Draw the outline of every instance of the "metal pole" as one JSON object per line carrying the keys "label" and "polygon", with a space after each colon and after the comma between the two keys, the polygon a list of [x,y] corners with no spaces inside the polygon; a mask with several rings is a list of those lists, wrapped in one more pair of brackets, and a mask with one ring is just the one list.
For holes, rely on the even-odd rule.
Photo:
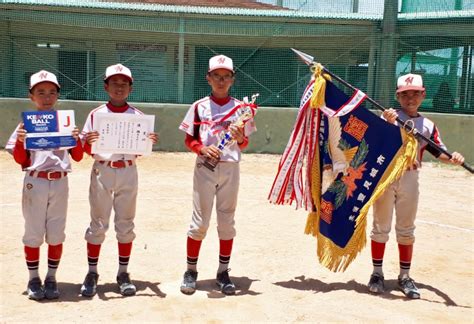
{"label": "metal pole", "polygon": [[395,87],[395,80],[397,57],[397,52],[398,34],[396,33],[396,29],[398,9],[398,0],[385,0],[384,7],[384,13],[382,25],[382,39],[380,51],[381,63],[378,68],[379,72],[379,86],[380,84],[379,100],[386,106],[391,106],[393,99],[393,90]]}
{"label": "metal pole", "polygon": [[353,13],[357,13],[359,10],[359,0],[353,0],[352,7],[352,11]]}
{"label": "metal pole", "polygon": [[178,98],[177,98],[179,103],[183,103],[184,101],[184,41],[184,19],[180,17],[179,24],[179,33],[178,56]]}

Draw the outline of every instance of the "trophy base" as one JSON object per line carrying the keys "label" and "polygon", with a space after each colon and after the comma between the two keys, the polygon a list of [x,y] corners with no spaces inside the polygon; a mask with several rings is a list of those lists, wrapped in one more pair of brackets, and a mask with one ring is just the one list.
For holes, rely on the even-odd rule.
{"label": "trophy base", "polygon": [[202,164],[205,167],[211,171],[214,172],[214,170],[216,167],[219,161],[219,160],[216,159],[206,158]]}

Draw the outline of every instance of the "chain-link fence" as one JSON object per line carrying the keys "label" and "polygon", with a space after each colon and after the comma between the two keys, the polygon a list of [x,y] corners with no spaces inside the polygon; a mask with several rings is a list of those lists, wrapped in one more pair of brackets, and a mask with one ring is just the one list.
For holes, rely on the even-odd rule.
{"label": "chain-link fence", "polygon": [[[181,103],[188,104],[208,94],[209,87],[205,78],[209,58],[215,54],[224,54],[233,58],[237,73],[232,95],[241,98],[258,92],[260,106],[295,107],[310,76],[309,68],[301,63],[289,48],[296,48],[314,56],[317,61],[385,105],[395,105],[393,84],[399,75],[410,72],[423,74],[428,96],[421,109],[425,111],[474,114],[473,78],[474,0],[414,0],[395,2],[395,19],[391,22],[384,13],[387,3],[393,4],[394,0],[266,0],[256,1],[156,0],[154,4],[137,1],[132,3],[99,1],[8,0],[0,2],[0,75],[0,97],[27,97],[29,76],[43,68],[57,74],[62,85],[61,98],[77,100],[108,100],[103,88],[102,76],[107,66],[119,62],[129,67],[134,75],[134,89],[129,99],[136,102]],[[384,99],[383,91],[391,93],[390,100]]]}

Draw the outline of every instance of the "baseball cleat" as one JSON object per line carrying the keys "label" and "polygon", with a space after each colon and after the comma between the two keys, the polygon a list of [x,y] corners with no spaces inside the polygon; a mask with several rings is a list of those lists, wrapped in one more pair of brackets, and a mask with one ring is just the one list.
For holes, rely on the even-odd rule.
{"label": "baseball cleat", "polygon": [[199,274],[195,271],[191,270],[187,270],[184,274],[183,279],[183,281],[180,287],[180,291],[184,294],[190,295],[194,293],[196,290],[196,283],[198,275]]}
{"label": "baseball cleat", "polygon": [[117,283],[118,283],[121,295],[126,296],[132,296],[136,294],[136,286],[131,282],[129,273],[125,272],[121,272],[117,277]]}
{"label": "baseball cleat", "polygon": [[228,273],[229,273],[230,269],[229,269],[217,274],[216,281],[216,283],[219,287],[222,293],[226,295],[235,295],[236,289],[235,285],[234,284],[231,280]]}
{"label": "baseball cleat", "polygon": [[369,291],[376,294],[383,293],[385,289],[384,286],[384,276],[378,273],[373,273],[368,284]]}
{"label": "baseball cleat", "polygon": [[55,278],[53,277],[47,277],[44,282],[44,294],[46,299],[50,300],[54,299],[58,299],[60,294],[57,286],[57,282]]}
{"label": "baseball cleat", "polygon": [[398,279],[398,284],[399,288],[405,295],[406,296],[411,299],[418,299],[420,298],[420,294],[417,287],[416,286],[414,280],[407,275],[403,275],[405,276],[399,276]]}
{"label": "baseball cleat", "polygon": [[98,279],[99,275],[97,273],[93,272],[89,272],[86,276],[82,286],[81,289],[81,295],[84,297],[92,297],[96,294],[97,284]]}
{"label": "baseball cleat", "polygon": [[41,300],[45,297],[43,288],[41,280],[39,277],[37,277],[30,279],[28,283],[27,290],[28,298],[34,300]]}

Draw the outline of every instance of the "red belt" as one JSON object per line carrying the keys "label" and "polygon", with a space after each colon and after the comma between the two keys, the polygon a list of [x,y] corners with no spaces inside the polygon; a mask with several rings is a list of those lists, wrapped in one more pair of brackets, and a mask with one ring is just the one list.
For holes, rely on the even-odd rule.
{"label": "red belt", "polygon": [[67,172],[57,171],[50,171],[52,172],[44,171],[30,171],[29,174],[30,176],[35,177],[46,179],[51,181],[52,180],[57,180],[67,176]]}
{"label": "red belt", "polygon": [[135,163],[134,162],[133,160],[118,160],[116,161],[97,161],[101,164],[104,164],[112,168],[124,168],[130,166],[131,166]]}

